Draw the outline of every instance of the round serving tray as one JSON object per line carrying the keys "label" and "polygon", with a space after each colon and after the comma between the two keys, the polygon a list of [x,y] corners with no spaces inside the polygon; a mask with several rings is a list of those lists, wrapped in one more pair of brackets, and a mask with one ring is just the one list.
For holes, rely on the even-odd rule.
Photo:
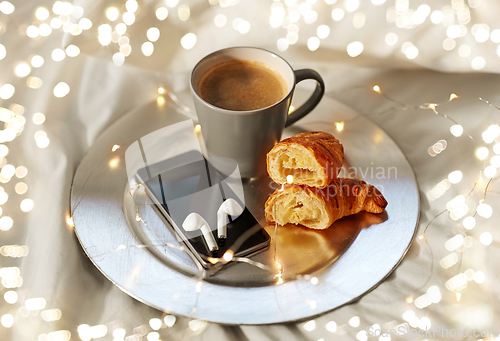
{"label": "round serving tray", "polygon": [[[230,266],[218,277],[206,280],[189,256],[182,251],[164,246],[165,242],[176,244],[176,240],[164,226],[162,221],[149,205],[138,209],[147,226],[136,220],[136,209],[129,197],[124,155],[128,146],[141,137],[160,128],[188,119],[185,109],[168,96],[163,104],[156,101],[127,113],[103,132],[80,163],[74,178],[71,193],[71,210],[77,236],[85,252],[100,271],[118,287],[141,302],[170,313],[226,324],[269,324],[306,319],[354,301],[377,286],[393,271],[403,258],[415,235],[419,214],[419,191],[412,169],[405,156],[392,139],[374,123],[338,101],[325,97],[313,112],[285,131],[283,138],[291,136],[301,131],[316,130],[331,132],[343,143],[346,156],[345,172],[349,175],[356,175],[381,189],[389,204],[383,219],[374,219],[363,213],[353,218],[344,218],[336,229],[316,235],[306,230],[278,229],[277,237],[278,243],[277,257],[281,255],[280,263],[290,268],[297,267],[296,274],[310,274],[304,278],[270,284],[268,275],[251,265],[238,263]],[[360,225],[347,250],[337,250],[331,241],[354,224]],[[270,249],[256,256],[252,260],[274,259],[274,237]],[[308,96],[298,88],[293,100],[299,102]],[[319,264],[304,264],[309,259],[316,259]],[[335,122],[343,122],[343,129],[338,130]],[[272,238],[274,230],[267,229]],[[114,145],[121,147],[112,152]]]}

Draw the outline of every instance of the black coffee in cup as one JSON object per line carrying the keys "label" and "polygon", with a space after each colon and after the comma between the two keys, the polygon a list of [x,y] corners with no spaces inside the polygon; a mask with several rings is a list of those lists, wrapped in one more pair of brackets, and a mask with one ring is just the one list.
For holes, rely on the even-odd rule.
{"label": "black coffee in cup", "polygon": [[243,60],[230,60],[215,65],[209,69],[202,75],[197,88],[197,92],[202,99],[215,106],[224,109],[238,111],[247,111],[260,109],[268,107],[280,101],[288,92],[287,85],[283,77],[276,71],[263,63]]}

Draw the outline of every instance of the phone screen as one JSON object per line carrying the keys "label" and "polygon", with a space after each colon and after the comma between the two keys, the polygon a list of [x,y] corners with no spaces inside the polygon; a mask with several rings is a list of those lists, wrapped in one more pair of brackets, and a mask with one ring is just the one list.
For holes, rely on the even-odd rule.
{"label": "phone screen", "polygon": [[[156,206],[156,211],[164,216],[171,224],[170,228],[192,253],[191,257],[205,267],[211,267],[207,257],[222,257],[229,248],[234,252],[234,256],[248,256],[263,250],[269,246],[270,242],[269,236],[246,207],[241,215],[233,219],[229,216],[227,227],[227,237],[225,243],[217,241],[217,211],[224,200],[232,198],[244,208],[243,191],[239,191],[238,184],[231,180],[225,175],[219,172],[197,151],[191,151],[160,163],[139,170],[137,176],[140,182],[144,184],[147,192]],[[198,213],[207,221],[218,244],[219,250],[215,252],[210,252],[200,231],[185,231],[182,227],[185,218],[192,212]],[[185,164],[184,160],[196,160]],[[175,168],[176,164],[182,165]]]}

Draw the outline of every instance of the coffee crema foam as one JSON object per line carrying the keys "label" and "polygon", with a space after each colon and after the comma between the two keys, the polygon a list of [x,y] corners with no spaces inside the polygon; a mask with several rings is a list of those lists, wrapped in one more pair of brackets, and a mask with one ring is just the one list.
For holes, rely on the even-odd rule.
{"label": "coffee crema foam", "polygon": [[264,108],[272,105],[280,101],[287,94],[287,86],[283,77],[276,71],[264,64],[259,62],[240,60],[231,60],[217,64],[206,71],[201,77],[198,83],[197,92],[200,97],[207,102],[220,108],[237,111],[249,111]]}

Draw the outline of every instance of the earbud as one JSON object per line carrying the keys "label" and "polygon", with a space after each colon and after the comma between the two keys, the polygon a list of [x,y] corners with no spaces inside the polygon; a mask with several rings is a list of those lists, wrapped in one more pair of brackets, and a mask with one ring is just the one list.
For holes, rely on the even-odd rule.
{"label": "earbud", "polygon": [[217,214],[218,230],[218,239],[225,239],[227,236],[227,216],[229,215],[234,216],[238,216],[242,214],[243,210],[236,200],[229,198],[223,202],[218,210]]}
{"label": "earbud", "polygon": [[192,231],[201,230],[209,249],[209,251],[213,252],[218,250],[218,246],[214,237],[210,229],[209,225],[203,217],[197,213],[193,212],[187,216],[181,226],[187,231]]}

